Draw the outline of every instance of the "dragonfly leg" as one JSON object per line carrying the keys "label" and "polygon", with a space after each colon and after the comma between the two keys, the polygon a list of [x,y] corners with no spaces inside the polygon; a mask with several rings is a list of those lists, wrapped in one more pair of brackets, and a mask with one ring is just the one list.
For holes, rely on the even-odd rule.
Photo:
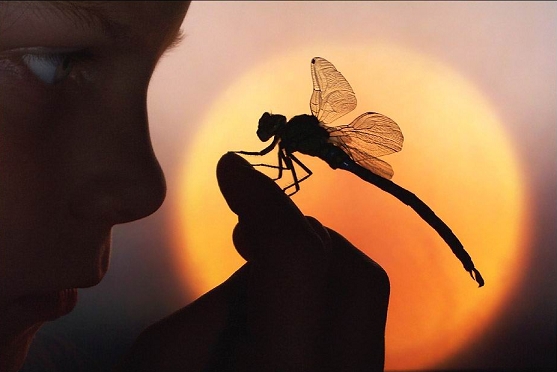
{"label": "dragonfly leg", "polygon": [[276,178],[273,178],[273,181],[276,181],[282,178],[283,170],[288,169],[290,169],[284,166],[283,158],[284,154],[283,156],[280,150],[278,153],[278,166],[260,163],[258,164],[250,164],[255,167],[259,166],[271,168],[276,169],[278,169],[278,174]]}
{"label": "dragonfly leg", "polygon": [[[287,195],[291,196],[300,190],[299,183],[310,177],[312,175],[312,171],[306,166],[298,159],[292,154],[284,154],[284,160],[287,165],[287,169],[290,169],[292,173],[294,181],[292,184],[284,188],[283,191],[285,191],[293,187],[295,188],[295,191]],[[298,165],[306,172],[305,176],[299,179],[297,177],[294,166],[292,160]]]}
{"label": "dragonfly leg", "polygon": [[251,166],[258,167],[258,166],[262,167],[266,167],[276,169],[280,169],[280,167],[278,166],[267,164],[262,163],[254,164],[250,163]]}
{"label": "dragonfly leg", "polygon": [[[293,179],[293,183],[283,188],[283,190],[288,196],[292,196],[300,190],[299,183],[300,182],[297,177],[296,172],[291,159],[288,155],[283,154],[284,161],[286,165],[286,168],[290,170],[292,174]],[[293,187],[296,189],[291,193],[287,193],[288,189],[292,188]]]}
{"label": "dragonfly leg", "polygon": [[268,153],[274,149],[278,143],[278,138],[274,138],[274,139],[271,144],[262,150],[260,151],[255,152],[249,151],[232,151],[235,153],[244,155],[257,156],[262,156]]}
{"label": "dragonfly leg", "polygon": [[290,158],[304,170],[307,174],[298,181],[301,182],[306,179],[310,177],[313,174],[311,170],[306,166],[298,159],[292,154],[290,154]]}
{"label": "dragonfly leg", "polygon": [[278,156],[278,173],[277,177],[273,179],[275,181],[282,178],[282,173],[284,169],[288,169],[283,167],[283,159],[284,155],[283,155],[282,151],[279,150],[277,154]]}
{"label": "dragonfly leg", "polygon": [[[256,167],[258,166],[271,168],[278,169],[278,173],[277,177],[272,179],[275,181],[281,178],[283,170],[290,168],[284,166],[283,161],[283,157],[281,149],[279,149],[278,154],[278,165],[272,165],[261,163],[255,164],[251,163],[252,166]],[[271,144],[263,150],[255,152],[247,151],[234,151],[234,153],[243,155],[254,156],[261,156],[265,155],[275,148],[278,142],[276,137]]]}

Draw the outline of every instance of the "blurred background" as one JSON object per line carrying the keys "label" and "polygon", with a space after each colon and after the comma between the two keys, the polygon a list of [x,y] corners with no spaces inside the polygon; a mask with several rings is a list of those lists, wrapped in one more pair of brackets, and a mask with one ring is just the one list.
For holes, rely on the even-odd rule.
{"label": "blurred background", "polygon": [[265,146],[255,135],[258,119],[265,110],[290,116],[308,112],[311,90],[310,59],[316,55],[330,60],[352,85],[358,99],[358,108],[337,122],[343,125],[365,111],[377,111],[397,121],[405,136],[404,150],[384,158],[395,170],[393,181],[417,194],[453,229],[486,279],[486,286],[479,289],[432,229],[403,203],[346,173],[332,170],[316,160],[299,157],[315,172],[293,199],[303,211],[339,232],[385,268],[392,284],[386,339],[386,370],[555,370],[557,291],[556,197],[557,185],[557,3],[551,2],[193,2],[184,23],[185,40],[165,56],[157,68],[150,87],[149,112],[153,145],[167,177],[169,195],[160,210],[146,219],[115,228],[111,268],[101,285],[80,291],[80,301],[73,313],[42,328],[30,356],[40,358],[39,348],[60,345],[95,361],[101,369],[113,364],[147,325],[181,308],[227,278],[243,263],[232,247],[231,232],[236,220],[217,190],[215,164],[226,150],[259,150]]}

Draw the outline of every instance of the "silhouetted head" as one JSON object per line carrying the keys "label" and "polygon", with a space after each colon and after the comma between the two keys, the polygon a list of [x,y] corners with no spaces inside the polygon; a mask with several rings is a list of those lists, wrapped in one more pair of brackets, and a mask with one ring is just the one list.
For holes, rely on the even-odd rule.
{"label": "silhouetted head", "polygon": [[50,1],[32,2],[0,1],[0,370],[19,370],[34,335],[42,324],[66,314],[77,304],[77,288],[90,287],[100,282],[108,269],[112,226],[145,217],[159,208],[165,196],[166,188],[162,171],[154,154],[149,135],[147,111],[147,88],[157,62],[167,49],[180,39],[180,30],[189,2],[66,2]]}
{"label": "silhouetted head", "polygon": [[272,114],[265,112],[259,120],[258,126],[257,135],[260,140],[264,142],[268,140],[276,134],[280,130],[285,126],[286,122],[286,117],[282,115],[278,114]]}

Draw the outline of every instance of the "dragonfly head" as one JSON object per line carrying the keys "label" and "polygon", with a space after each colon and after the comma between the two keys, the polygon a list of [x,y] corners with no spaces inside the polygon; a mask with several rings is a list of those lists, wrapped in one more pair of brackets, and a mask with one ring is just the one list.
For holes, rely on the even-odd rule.
{"label": "dragonfly head", "polygon": [[286,124],[286,117],[282,115],[276,114],[272,114],[265,112],[259,120],[257,134],[258,138],[262,141],[265,142],[278,133]]}

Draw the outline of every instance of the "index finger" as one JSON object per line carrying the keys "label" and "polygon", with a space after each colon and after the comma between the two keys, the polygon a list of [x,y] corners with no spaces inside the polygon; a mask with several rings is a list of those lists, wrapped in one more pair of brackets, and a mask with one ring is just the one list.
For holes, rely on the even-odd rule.
{"label": "index finger", "polygon": [[217,176],[220,189],[232,211],[238,215],[239,221],[234,234],[236,248],[246,260],[274,260],[303,259],[315,254],[323,254],[323,243],[302,213],[287,195],[269,178],[260,172],[256,171],[248,162],[236,154],[228,153],[221,158],[217,167]]}

